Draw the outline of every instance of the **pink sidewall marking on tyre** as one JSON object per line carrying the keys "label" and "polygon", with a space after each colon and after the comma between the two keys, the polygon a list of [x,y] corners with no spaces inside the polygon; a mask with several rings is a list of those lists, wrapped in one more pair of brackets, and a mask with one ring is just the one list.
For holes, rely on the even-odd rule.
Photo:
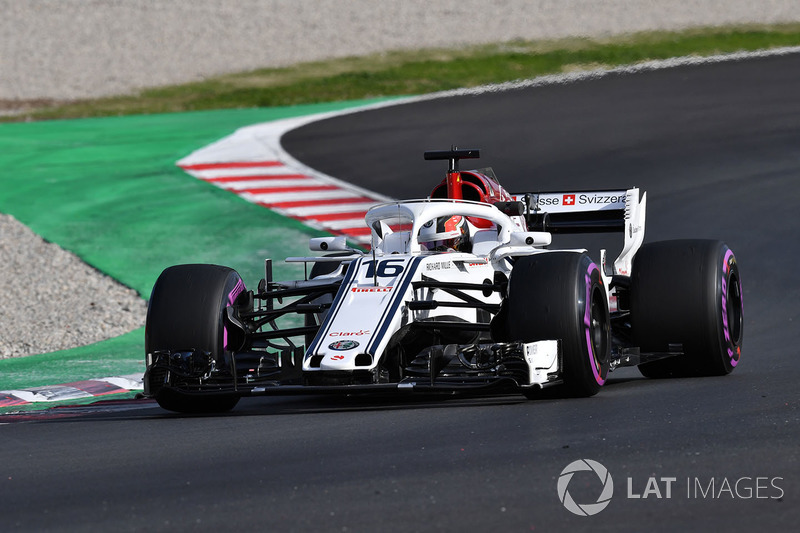
{"label": "pink sidewall marking on tyre", "polygon": [[601,376],[601,372],[594,353],[591,337],[591,277],[594,271],[599,269],[596,264],[592,262],[589,266],[585,278],[586,294],[584,320],[586,340],[587,344],[587,351],[591,368],[596,382],[600,385],[605,384],[605,379]]}
{"label": "pink sidewall marking on tyre", "polygon": [[[730,332],[730,325],[728,321],[728,288],[727,277],[731,268],[731,264],[735,262],[735,258],[732,250],[728,249],[727,250],[723,260],[723,272],[722,281],[721,300],[724,338],[728,345],[726,347],[731,366],[736,367],[739,361],[740,354],[740,350],[735,350],[731,347],[734,345]],[[741,296],[741,289],[738,290],[741,308],[740,312],[743,314],[743,300]]]}

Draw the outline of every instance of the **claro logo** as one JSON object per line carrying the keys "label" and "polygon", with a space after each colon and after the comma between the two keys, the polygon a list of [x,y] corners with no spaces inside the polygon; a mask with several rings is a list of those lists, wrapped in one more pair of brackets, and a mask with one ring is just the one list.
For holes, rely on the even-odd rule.
{"label": "claro logo", "polygon": [[361,336],[370,334],[372,332],[369,330],[359,330],[355,331],[348,332],[342,331],[341,332],[337,331],[329,333],[328,336],[333,337],[342,337]]}

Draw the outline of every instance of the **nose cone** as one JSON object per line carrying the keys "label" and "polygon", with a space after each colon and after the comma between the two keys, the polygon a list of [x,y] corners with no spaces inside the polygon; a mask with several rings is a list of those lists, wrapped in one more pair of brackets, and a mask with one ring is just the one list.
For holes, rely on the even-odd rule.
{"label": "nose cone", "polygon": [[355,358],[360,352],[360,342],[350,339],[338,339],[328,344],[325,348],[325,354],[320,363],[320,369],[327,370],[347,370],[352,369],[355,365]]}

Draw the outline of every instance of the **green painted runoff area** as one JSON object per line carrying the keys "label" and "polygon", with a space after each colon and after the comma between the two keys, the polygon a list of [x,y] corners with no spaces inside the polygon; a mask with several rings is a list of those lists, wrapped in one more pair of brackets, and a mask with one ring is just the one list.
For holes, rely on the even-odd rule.
{"label": "green painted runoff area", "polygon": [[[161,270],[171,265],[183,263],[216,263],[237,269],[248,286],[254,286],[263,275],[264,258],[274,258],[276,279],[302,276],[302,267],[283,264],[284,256],[308,254],[308,237],[323,234],[186,174],[174,163],[194,151],[250,124],[367,105],[376,100],[273,108],[261,108],[41,122],[0,124],[0,212],[12,215],[42,237],[70,251],[94,267],[135,290],[146,300]],[[0,390],[56,384],[93,378],[144,372],[144,327],[116,338],[83,347],[46,354],[0,360]],[[19,274],[0,270],[5,277]]]}

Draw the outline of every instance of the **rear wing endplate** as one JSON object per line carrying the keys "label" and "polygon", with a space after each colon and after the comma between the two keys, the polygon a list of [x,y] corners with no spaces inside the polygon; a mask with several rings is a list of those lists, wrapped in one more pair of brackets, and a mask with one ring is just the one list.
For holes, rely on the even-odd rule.
{"label": "rear wing endplate", "polygon": [[633,256],[642,244],[644,237],[646,206],[646,193],[640,194],[638,187],[625,190],[607,190],[564,192],[545,192],[514,194],[514,199],[523,203],[525,207],[524,214],[529,231],[541,231],[557,234],[569,234],[611,232],[624,232],[625,243],[621,254],[614,264],[615,273],[619,275],[630,275]]}

